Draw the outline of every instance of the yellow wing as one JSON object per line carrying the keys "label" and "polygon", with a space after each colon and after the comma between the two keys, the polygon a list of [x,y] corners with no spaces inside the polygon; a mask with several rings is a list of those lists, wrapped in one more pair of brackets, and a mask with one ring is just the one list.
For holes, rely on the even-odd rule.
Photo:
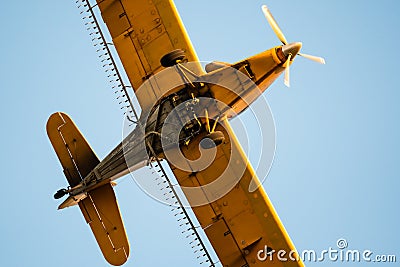
{"label": "yellow wing", "polygon": [[[221,187],[215,189],[201,189],[206,193],[202,196],[193,193],[190,188],[202,186],[212,183],[225,171],[225,177],[229,178],[221,183],[231,189],[227,194],[211,203],[193,208],[195,215],[203,228],[223,265],[232,267],[253,266],[265,266],[266,262],[261,260],[265,258],[273,266],[281,266],[292,267],[304,266],[301,260],[290,261],[289,253],[295,250],[294,246],[287,233],[262,186],[253,192],[249,192],[249,185],[254,178],[258,181],[255,173],[227,121],[225,119],[221,124],[225,127],[218,126],[216,130],[224,132],[226,142],[217,147],[217,151],[215,159],[210,166],[200,172],[189,172],[181,170],[170,163],[171,168],[188,200],[192,204],[202,198],[206,199],[221,194]],[[190,160],[198,159],[201,155],[198,148],[202,135],[200,135],[187,146],[181,148],[183,155]],[[279,261],[275,254],[281,250],[285,250],[288,261]],[[264,254],[271,249],[277,252],[270,257]],[[188,169],[192,168],[190,163],[186,162]]]}
{"label": "yellow wing", "polygon": [[176,49],[182,49],[185,53],[188,61],[199,61],[174,4],[171,0],[137,0],[133,1],[123,0],[97,0],[103,19],[107,26],[112,37],[114,45],[117,51],[140,105],[143,110],[148,110],[154,102],[153,100],[160,98],[156,90],[137,90],[144,81],[162,69],[160,59],[166,54]]}

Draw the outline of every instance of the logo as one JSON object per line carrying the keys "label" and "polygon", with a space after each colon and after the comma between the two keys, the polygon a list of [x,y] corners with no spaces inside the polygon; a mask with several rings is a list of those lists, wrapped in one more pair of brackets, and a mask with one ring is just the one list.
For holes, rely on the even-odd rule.
{"label": "logo", "polygon": [[363,250],[352,249],[348,249],[348,243],[346,239],[341,238],[336,241],[336,247],[330,247],[321,251],[311,250],[305,250],[298,252],[294,250],[288,251],[282,250],[276,251],[266,245],[263,249],[258,251],[257,256],[258,260],[263,262],[266,261],[272,261],[276,260],[284,262],[289,261],[298,261],[302,260],[304,262],[322,262],[326,261],[335,262],[373,262],[371,263],[381,262],[394,263],[397,259],[395,254],[376,254],[371,250],[367,249]]}

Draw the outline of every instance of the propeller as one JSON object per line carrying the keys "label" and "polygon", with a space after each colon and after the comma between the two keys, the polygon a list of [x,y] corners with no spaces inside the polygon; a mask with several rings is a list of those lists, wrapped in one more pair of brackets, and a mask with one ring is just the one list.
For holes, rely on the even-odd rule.
{"label": "propeller", "polygon": [[306,54],[300,53],[299,52],[303,44],[299,42],[295,43],[288,43],[288,42],[285,36],[274,18],[272,14],[266,5],[262,5],[262,10],[266,18],[272,29],[278,38],[283,44],[282,49],[283,54],[288,58],[284,64],[285,72],[284,82],[287,87],[290,87],[290,64],[291,60],[293,60],[296,55],[302,56],[303,57],[321,64],[325,64],[325,60],[321,57],[314,56]]}

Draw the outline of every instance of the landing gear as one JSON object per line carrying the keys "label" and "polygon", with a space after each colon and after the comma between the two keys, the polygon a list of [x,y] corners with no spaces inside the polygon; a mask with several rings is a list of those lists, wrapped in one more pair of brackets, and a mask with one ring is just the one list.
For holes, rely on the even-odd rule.
{"label": "landing gear", "polygon": [[218,117],[214,122],[213,128],[212,126],[211,128],[210,121],[207,109],[205,111],[205,116],[206,122],[205,127],[208,134],[201,140],[200,145],[203,149],[210,149],[217,146],[221,144],[225,141],[225,138],[223,132],[219,131],[215,131],[218,121]]}
{"label": "landing gear", "polygon": [[59,190],[54,194],[54,198],[57,199],[59,199],[66,195],[68,193],[66,189],[61,189]]}
{"label": "landing gear", "polygon": [[224,134],[220,131],[215,131],[208,134],[201,140],[200,144],[203,149],[210,149],[219,145],[223,143],[225,140]]}
{"label": "landing gear", "polygon": [[164,67],[170,67],[175,65],[181,61],[185,58],[185,53],[183,50],[179,49],[175,50],[174,50],[164,55],[160,60],[161,65]]}

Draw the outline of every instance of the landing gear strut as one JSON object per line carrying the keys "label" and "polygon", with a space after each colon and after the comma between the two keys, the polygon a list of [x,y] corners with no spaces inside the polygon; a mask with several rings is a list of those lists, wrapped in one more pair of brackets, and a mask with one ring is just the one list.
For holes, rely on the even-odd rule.
{"label": "landing gear strut", "polygon": [[203,149],[210,149],[217,146],[221,144],[225,141],[225,138],[223,132],[219,131],[215,131],[216,125],[217,127],[218,117],[214,122],[214,124],[212,128],[210,126],[210,122],[207,109],[205,111],[206,127],[206,131],[209,133],[201,140],[200,145]]}

